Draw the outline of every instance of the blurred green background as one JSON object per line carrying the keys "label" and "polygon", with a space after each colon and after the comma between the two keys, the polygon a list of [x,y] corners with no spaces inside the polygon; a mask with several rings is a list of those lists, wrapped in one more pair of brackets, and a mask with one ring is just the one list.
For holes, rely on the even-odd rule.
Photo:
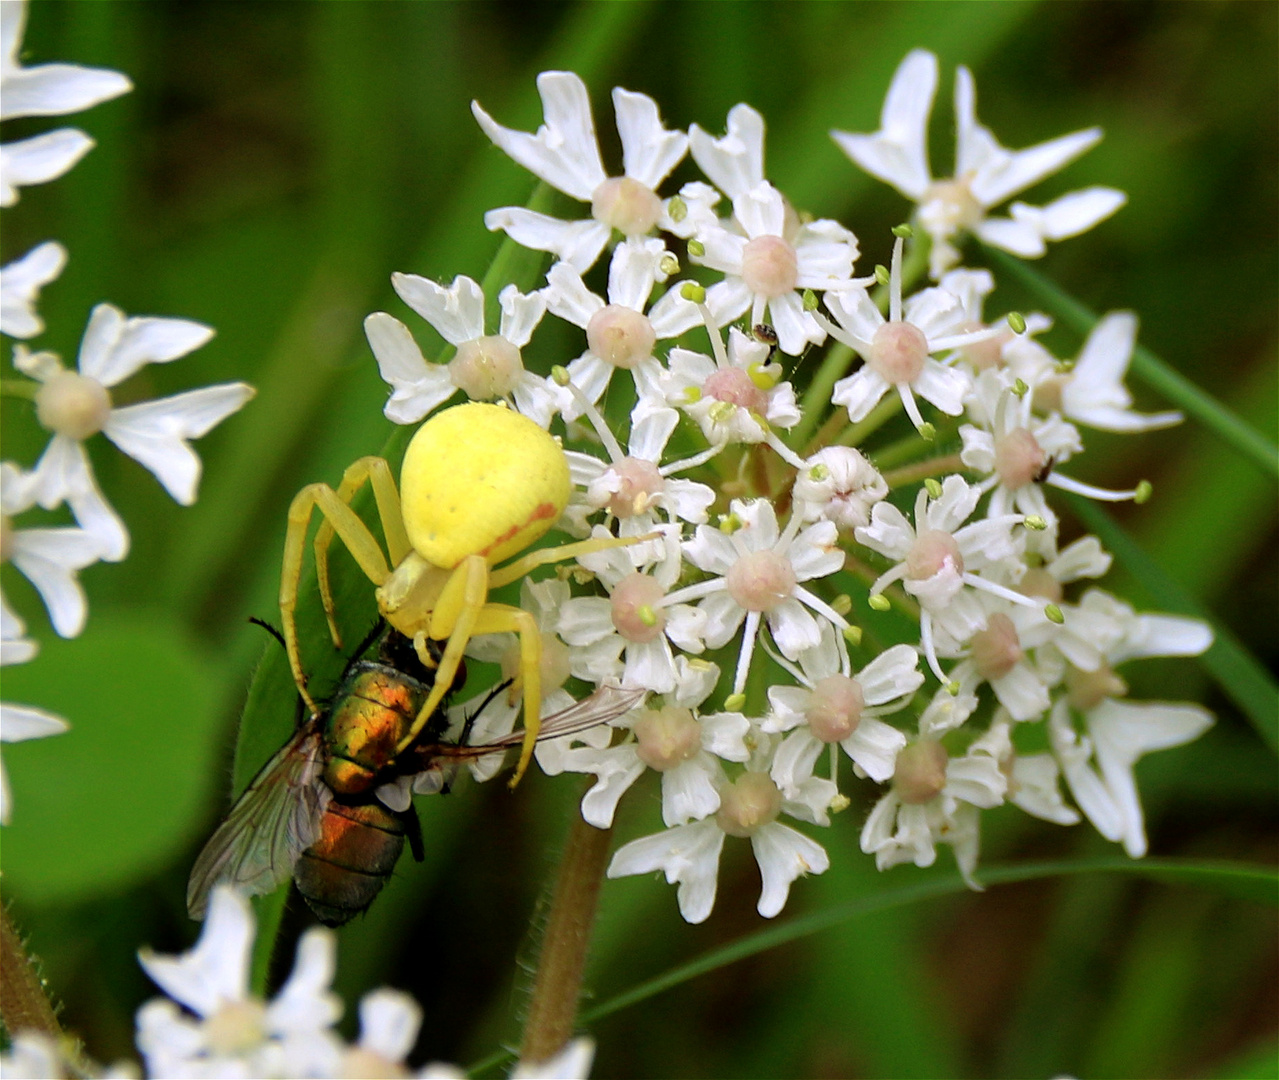
{"label": "blurred green background", "polygon": [[[130,559],[84,572],[92,613],[83,639],[58,642],[25,581],[6,568],[3,587],[43,643],[37,662],[4,671],[5,698],[57,710],[74,724],[70,735],[3,748],[15,795],[14,823],[4,830],[4,894],[64,1005],[63,1019],[101,1060],[131,1055],[133,1010],[153,992],[133,958],[141,944],[176,952],[195,939],[181,900],[191,860],[225,807],[236,721],[265,637],[246,617],[272,617],[285,510],[295,490],[381,448],[391,429],[380,413],[386,392],[361,332],[362,316],[381,307],[407,319],[430,352],[425,329],[390,292],[391,271],[481,277],[499,243],[481,224],[486,208],[526,201],[534,182],[481,136],[467,108],[475,97],[502,123],[531,131],[541,119],[533,78],[543,68],[573,68],[591,85],[604,152],[619,160],[607,91],[616,84],[654,95],[669,125],[722,131],[726,110],[745,99],[767,117],[767,173],[799,207],[844,221],[861,236],[864,265],[887,261],[890,227],[907,213],[900,196],[859,173],[828,139],[827,129],[873,131],[892,71],[911,46],[927,46],[943,58],[942,86],[934,113],[934,173],[950,166],[950,81],[957,62],[975,70],[981,119],[1012,148],[1100,123],[1105,142],[1027,196],[1035,204],[1092,182],[1126,189],[1130,205],[1088,236],[1056,245],[1037,267],[1095,310],[1136,309],[1145,345],[1273,438],[1276,426],[1277,6],[1264,3],[179,3],[39,3],[30,10],[23,61],[69,60],[126,71],[137,90],[70,120],[99,145],[67,178],[26,191],[3,218],[3,261],[50,237],[68,245],[71,263],[40,302],[49,330],[36,343],[72,359],[92,304],[204,320],[219,331],[212,344],[176,364],[145,369],[116,395],[117,404],[236,378],[254,382],[259,398],[197,445],[206,469],[198,505],[178,508],[143,469],[101,441],[91,449],[102,486],[134,534]],[[1111,875],[1021,885],[891,910],[700,978],[598,1025],[597,1076],[1275,1076],[1277,991],[1275,911],[1217,895]],[[580,785],[531,777],[513,798],[498,784],[420,803],[430,851],[422,866],[407,860],[371,913],[342,932],[338,984],[352,1015],[358,994],[384,982],[413,991],[427,1011],[414,1059],[476,1060],[516,1034],[530,921]],[[1156,498],[1115,514],[1184,591],[1212,610],[1272,672],[1276,667],[1275,483],[1191,423],[1138,439],[1091,435],[1076,474],[1115,487],[1150,478]],[[1150,661],[1125,670],[1135,697],[1204,700],[1221,720],[1198,744],[1149,758],[1138,769],[1153,853],[1274,863],[1279,822],[1274,755],[1195,662]],[[728,845],[715,914],[700,928],[681,923],[671,887],[641,878],[606,884],[588,988],[596,1001],[759,926],[756,870],[743,845]],[[823,835],[833,869],[796,885],[784,919],[915,879],[914,867],[879,875],[856,847],[861,804]],[[1065,831],[1005,809],[985,815],[985,862],[1108,853],[1088,825]],[[46,440],[21,401],[3,400],[3,457],[31,465]],[[653,791],[623,802],[622,838],[654,829]],[[544,366],[577,355],[575,337],[543,332],[530,355]],[[1119,568],[1106,585],[1145,608],[1154,602]],[[995,311],[1036,306],[1007,286],[992,298]],[[6,124],[5,140],[58,126],[57,120]],[[1060,329],[1054,342],[1072,356],[1080,338]],[[1164,407],[1138,384],[1139,407]]]}

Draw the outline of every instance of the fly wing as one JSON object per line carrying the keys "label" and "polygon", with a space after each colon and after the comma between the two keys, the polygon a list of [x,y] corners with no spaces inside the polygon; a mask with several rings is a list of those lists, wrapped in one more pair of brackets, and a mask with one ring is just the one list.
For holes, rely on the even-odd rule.
{"label": "fly wing", "polygon": [[202,850],[191,872],[187,892],[188,912],[193,919],[203,919],[210,891],[219,881],[231,884],[251,895],[268,894],[289,878],[299,856],[319,838],[323,815],[332,792],[320,778],[323,766],[321,731],[310,724],[295,734],[255,777]]}
{"label": "fly wing", "polygon": [[[647,693],[647,689],[604,685],[587,697],[560,711],[543,718],[538,732],[538,741],[572,734],[616,719],[640,704]],[[467,746],[440,745],[420,748],[425,756],[467,760],[522,745],[525,732],[518,730],[507,735],[482,744]]]}

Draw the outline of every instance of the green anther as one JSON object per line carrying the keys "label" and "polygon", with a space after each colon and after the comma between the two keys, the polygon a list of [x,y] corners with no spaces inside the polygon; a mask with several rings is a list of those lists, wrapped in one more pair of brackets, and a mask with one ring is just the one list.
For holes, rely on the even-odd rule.
{"label": "green anther", "polygon": [[1060,374],[1066,374],[1072,371],[1074,366],[1074,360],[1068,359],[1058,361],[1055,365],[1055,371]]}
{"label": "green anther", "polygon": [[551,376],[556,385],[563,387],[569,385],[571,378],[566,366],[556,365],[551,368]]}
{"label": "green anther", "polygon": [[935,500],[941,498],[943,491],[942,484],[934,478],[927,478],[924,482],[924,486],[930,497]]}
{"label": "green anther", "polygon": [[693,404],[701,400],[702,396],[701,388],[695,386],[690,386],[685,388],[684,393],[684,397],[687,404]]}
{"label": "green anther", "polygon": [[1023,397],[1029,391],[1029,387],[1021,378],[1017,378],[1012,387],[1013,394],[1019,398]]}
{"label": "green anther", "polygon": [[1007,314],[1007,321],[1010,328],[1017,334],[1023,334],[1026,330],[1026,322],[1023,316],[1018,312],[1014,311]]}
{"label": "green anther", "polygon": [[717,401],[710,407],[708,415],[712,422],[717,423],[723,423],[731,418],[737,406],[729,402]]}
{"label": "green anther", "polygon": [[705,255],[705,247],[700,241],[694,240],[690,240],[687,245],[687,249],[690,256],[699,258]]}
{"label": "green anther", "polygon": [[725,710],[731,712],[739,711],[746,704],[746,695],[743,693],[735,693],[730,695],[725,699],[724,706]]}
{"label": "green anther", "polygon": [[930,422],[924,422],[918,429],[920,435],[925,441],[932,442],[936,440],[936,427]]}
{"label": "green anther", "polygon": [[851,597],[846,594],[840,594],[831,600],[830,607],[839,615],[845,615],[851,610],[852,604]]}
{"label": "green anther", "polygon": [[913,227],[909,223],[904,223],[893,227],[891,231],[894,236],[901,239],[911,238],[914,233]]}
{"label": "green anther", "polygon": [[833,814],[837,814],[847,809],[851,804],[851,800],[846,796],[841,793],[837,793],[830,801],[828,805],[829,812]]}
{"label": "green anther", "polygon": [[706,289],[696,282],[689,281],[682,284],[680,288],[680,296],[689,301],[698,304],[705,303]]}
{"label": "green anther", "polygon": [[1045,617],[1050,621],[1059,625],[1063,624],[1065,620],[1064,615],[1060,608],[1055,604],[1049,604],[1045,605],[1044,610]]}
{"label": "green anther", "polygon": [[1023,523],[1026,528],[1035,531],[1043,531],[1047,529],[1047,522],[1041,515],[1029,515],[1024,519]]}
{"label": "green anther", "polygon": [[735,513],[729,513],[720,517],[719,527],[720,531],[728,535],[733,534],[741,528],[743,523],[739,516]]}
{"label": "green anther", "polygon": [[680,196],[676,195],[669,200],[667,204],[667,211],[671,219],[676,223],[681,222],[687,217],[688,209],[686,202]]}
{"label": "green anther", "polygon": [[657,615],[653,608],[649,605],[643,605],[636,609],[636,614],[643,625],[649,627],[655,626],[657,622]]}
{"label": "green anther", "polygon": [[756,387],[765,390],[771,390],[776,386],[779,380],[778,376],[780,371],[780,366],[757,362],[749,365],[747,371],[749,378]]}
{"label": "green anther", "polygon": [[953,697],[957,696],[961,689],[961,684],[956,681],[952,681],[946,684],[946,691]]}
{"label": "green anther", "polygon": [[854,647],[860,646],[863,634],[860,627],[851,625],[843,629],[842,634],[846,641]]}
{"label": "green anther", "polygon": [[659,261],[659,268],[663,274],[669,277],[679,272],[680,266],[678,259],[672,254],[668,252]]}
{"label": "green anther", "polygon": [[1138,504],[1143,504],[1149,500],[1153,492],[1153,485],[1147,480],[1141,480],[1135,489],[1134,502]]}
{"label": "green anther", "polygon": [[803,311],[810,312],[817,310],[818,306],[818,299],[815,292],[811,289],[805,289],[802,298]]}
{"label": "green anther", "polygon": [[819,463],[810,468],[808,472],[809,479],[815,482],[821,482],[827,479],[830,474],[829,468],[823,464]]}
{"label": "green anther", "polygon": [[873,271],[876,282],[882,286],[887,286],[890,281],[890,273],[887,267],[877,263]]}
{"label": "green anther", "polygon": [[880,612],[890,611],[891,603],[883,594],[873,594],[868,597],[868,605],[874,610]]}

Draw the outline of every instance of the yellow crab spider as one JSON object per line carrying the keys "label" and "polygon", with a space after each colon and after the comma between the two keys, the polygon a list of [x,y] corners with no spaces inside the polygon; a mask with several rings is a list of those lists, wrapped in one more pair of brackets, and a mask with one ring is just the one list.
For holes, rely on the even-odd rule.
{"label": "yellow crab spider", "polygon": [[[511,631],[518,634],[526,735],[511,786],[517,783],[530,761],[541,719],[541,634],[532,615],[517,607],[487,601],[489,590],[519,579],[537,566],[631,542],[635,539],[596,539],[536,550],[494,570],[494,565],[526,549],[554,525],[567,505],[571,487],[567,458],[556,440],[537,424],[513,410],[493,404],[469,403],[442,410],[426,421],[413,436],[404,456],[398,493],[389,463],[379,457],[365,457],[350,465],[336,491],[325,483],[311,484],[300,491],[290,505],[280,588],[281,621],[291,670],[302,697],[314,715],[320,711],[307,690],[295,619],[306,537],[314,508],[324,516],[314,542],[319,590],[335,645],[340,645],[328,575],[328,549],[335,532],[375,587],[380,613],[392,627],[413,639],[424,664],[436,666],[426,641],[445,641],[431,692],[396,752],[404,750],[418,735],[451,686],[472,635]],[[387,552],[348,504],[366,482],[371,485],[384,534]]]}

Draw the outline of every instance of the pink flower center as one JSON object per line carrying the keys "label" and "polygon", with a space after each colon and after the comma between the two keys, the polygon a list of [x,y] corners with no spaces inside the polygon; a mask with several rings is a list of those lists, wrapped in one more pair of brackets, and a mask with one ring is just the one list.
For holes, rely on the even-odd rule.
{"label": "pink flower center", "polygon": [[608,225],[629,237],[644,235],[652,230],[661,217],[661,202],[650,189],[638,181],[628,177],[606,179],[596,190],[592,197],[592,215],[596,220]]}
{"label": "pink flower center", "polygon": [[888,321],[878,328],[873,337],[867,364],[889,384],[911,383],[920,375],[928,358],[929,351],[926,337],[917,327],[905,321]]}
{"label": "pink flower center", "polygon": [[54,375],[39,388],[35,397],[38,421],[45,429],[78,441],[83,440],[102,430],[109,418],[112,406],[109,392],[100,382],[71,371],[61,371]]}
{"label": "pink flower center", "polygon": [[902,802],[909,805],[921,805],[934,799],[945,788],[948,754],[940,743],[928,740],[920,740],[902,749],[897,756],[892,784],[895,792]]}
{"label": "pink flower center", "polygon": [[1075,709],[1085,712],[1094,708],[1108,698],[1121,697],[1127,695],[1128,687],[1125,681],[1113,672],[1109,666],[1103,663],[1095,672],[1087,672],[1076,668],[1072,665],[1067,668],[1065,682],[1069,703]]}
{"label": "pink flower center", "polygon": [[501,335],[490,335],[461,343],[454,358],[448,363],[451,381],[472,400],[485,401],[511,394],[524,371],[520,350]]}
{"label": "pink flower center", "polygon": [[785,557],[771,550],[765,550],[748,553],[739,558],[729,570],[725,578],[727,590],[732,598],[742,607],[749,611],[768,612],[792,595],[797,582],[793,567]]}
{"label": "pink flower center", "polygon": [[[1003,345],[1012,338],[1011,332],[1006,332],[997,336],[988,338],[963,346],[960,351],[964,359],[977,371],[981,371],[1001,366],[1003,362],[1002,351]],[[978,321],[968,320],[956,327],[954,333],[973,333],[988,329],[985,325]]]}
{"label": "pink flower center", "polygon": [[1018,587],[1021,593],[1029,597],[1041,598],[1053,603],[1060,603],[1063,597],[1062,585],[1049,571],[1042,567],[1032,567],[1026,571]]}
{"label": "pink flower center", "polygon": [[798,275],[797,255],[793,246],[780,236],[764,235],[749,241],[745,246],[742,255],[742,277],[747,287],[753,294],[770,298],[779,297],[793,291],[797,287]]}
{"label": "pink flower center", "polygon": [[989,617],[986,628],[974,634],[971,644],[971,655],[979,673],[988,681],[1005,677],[1022,659],[1024,655],[1014,624],[1008,616],[1002,613],[995,613]]}
{"label": "pink flower center", "polygon": [[668,771],[693,758],[701,749],[701,726],[689,709],[669,706],[659,710],[646,710],[633,727],[637,742],[637,755],[645,765],[659,772]]}
{"label": "pink flower center", "polygon": [[1047,456],[1031,432],[1023,428],[1016,428],[997,441],[995,449],[995,469],[1003,486],[1011,490],[1015,490],[1037,480],[1047,460]]}
{"label": "pink flower center", "polygon": [[768,393],[756,385],[747,372],[739,367],[720,368],[709,376],[703,386],[703,396],[741,407],[761,416],[765,415],[768,402]]}
{"label": "pink flower center", "polygon": [[717,823],[726,834],[738,837],[750,837],[761,828],[773,822],[780,814],[783,795],[768,775],[763,773],[746,772],[734,783],[720,789],[721,804],[716,816]]}
{"label": "pink flower center", "polygon": [[655,495],[659,494],[664,490],[665,482],[656,464],[643,459],[627,457],[610,468],[617,475],[619,482],[617,490],[607,504],[608,509],[619,518],[630,517],[644,512]]}
{"label": "pink flower center", "polygon": [[610,599],[612,621],[619,634],[628,641],[642,643],[654,640],[663,633],[667,618],[659,605],[665,595],[665,590],[653,577],[634,572],[622,580],[613,591]]}
{"label": "pink flower center", "polygon": [[815,684],[806,713],[810,730],[814,737],[826,743],[840,742],[849,737],[858,727],[864,705],[864,694],[861,686],[856,680],[842,675],[833,675],[822,678]]}
{"label": "pink flower center", "polygon": [[957,576],[964,573],[964,561],[957,542],[952,534],[941,530],[925,530],[919,534],[909,550],[905,561],[907,579],[915,581],[929,580],[948,566]]}
{"label": "pink flower center", "polygon": [[587,324],[587,340],[590,351],[599,358],[621,369],[633,369],[642,361],[651,357],[656,343],[656,334],[649,319],[641,313],[621,305],[609,304],[595,313]]}

